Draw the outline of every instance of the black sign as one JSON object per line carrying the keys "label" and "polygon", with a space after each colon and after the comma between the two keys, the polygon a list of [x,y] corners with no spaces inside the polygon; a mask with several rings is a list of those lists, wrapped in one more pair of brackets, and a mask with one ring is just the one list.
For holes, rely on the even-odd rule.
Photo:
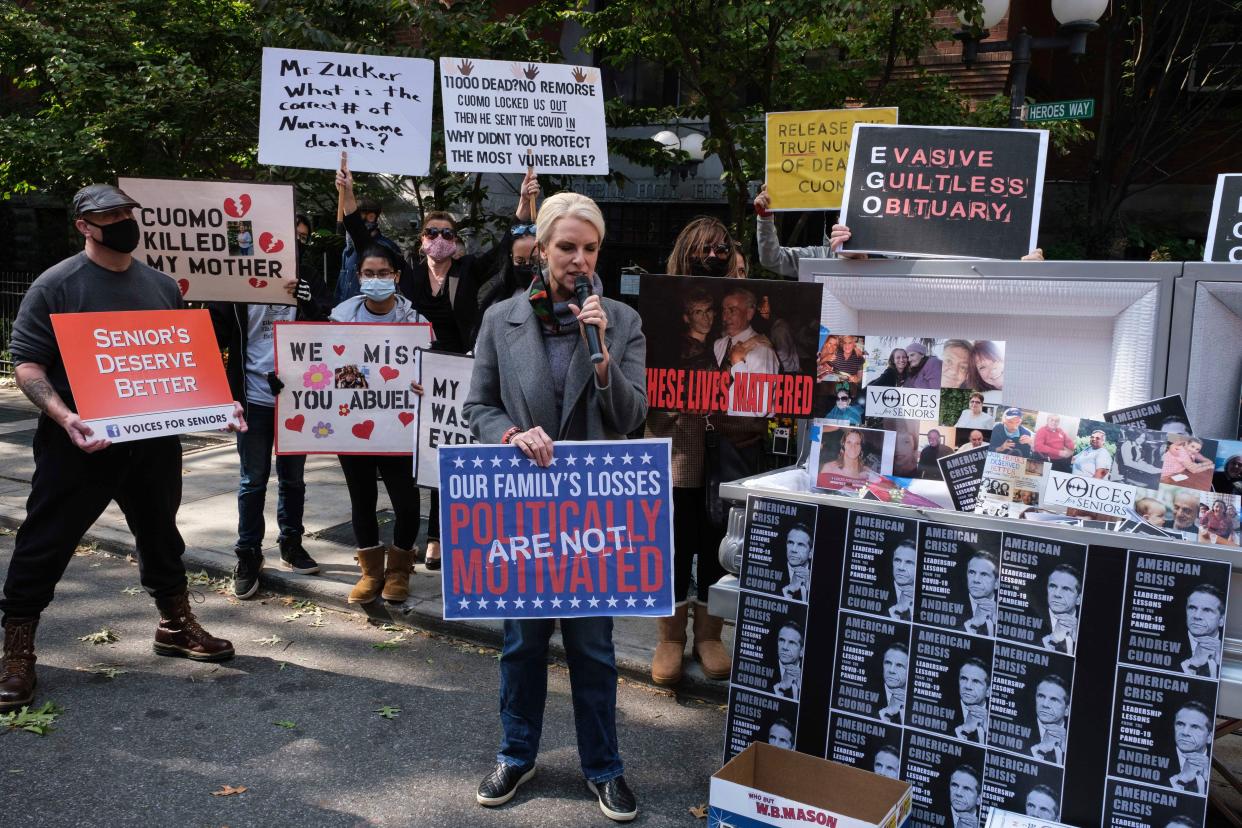
{"label": "black sign", "polygon": [[845,248],[852,251],[926,257],[1018,259],[1036,248],[1048,135],[1046,131],[998,129],[866,125],[855,126],[840,222],[850,227],[851,237]]}
{"label": "black sign", "polygon": [[1204,258],[1206,262],[1242,263],[1242,174],[1222,174],[1218,176]]}

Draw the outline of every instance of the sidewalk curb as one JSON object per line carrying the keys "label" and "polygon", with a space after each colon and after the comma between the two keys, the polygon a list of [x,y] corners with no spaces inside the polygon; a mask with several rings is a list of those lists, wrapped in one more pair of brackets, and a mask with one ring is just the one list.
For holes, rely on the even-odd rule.
{"label": "sidewalk curb", "polygon": [[[311,600],[338,611],[365,616],[373,620],[413,626],[499,649],[504,638],[499,622],[481,623],[466,621],[447,622],[442,619],[442,602],[417,599],[395,607],[380,600],[368,605],[349,604],[347,598],[351,586],[336,581],[291,573],[266,564],[263,571],[263,587],[269,591]],[[707,680],[695,670],[687,669],[680,684],[675,688],[662,687],[651,682],[650,664],[618,657],[617,666],[620,675],[631,682],[684,697],[722,704],[727,704],[728,682]],[[231,577],[236,558],[232,555],[200,547],[187,546],[183,558],[187,570],[202,569],[217,577]],[[95,526],[82,537],[80,543],[93,543],[106,552],[124,555],[133,554],[133,539],[128,533]],[[550,652],[555,659],[564,664],[565,652],[559,638],[554,637],[550,643]],[[24,520],[0,512],[0,525],[17,531]]]}

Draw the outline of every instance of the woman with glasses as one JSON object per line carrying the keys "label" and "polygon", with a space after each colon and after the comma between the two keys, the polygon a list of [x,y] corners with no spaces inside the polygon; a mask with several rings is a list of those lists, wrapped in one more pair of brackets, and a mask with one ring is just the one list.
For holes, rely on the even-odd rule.
{"label": "woman with glasses", "polygon": [[689,223],[680,233],[669,257],[666,270],[669,274],[722,277],[739,275],[734,243],[727,229],[721,221],[713,217],[700,216]]}
{"label": "woman with glasses", "polygon": [[[382,596],[385,600],[400,603],[409,597],[409,578],[414,566],[415,547],[420,519],[420,498],[412,476],[410,455],[342,455],[337,456],[345,477],[350,499],[352,528],[355,536],[361,577],[348,596],[349,603],[370,603]],[[377,242],[363,249],[358,276],[362,293],[335,306],[328,318],[334,322],[359,323],[412,323],[424,321],[411,302],[398,291],[403,261],[388,247]],[[377,477],[382,478],[395,516],[393,545],[386,547],[380,543],[376,511],[378,495]],[[420,394],[421,388],[414,384],[411,389]]]}

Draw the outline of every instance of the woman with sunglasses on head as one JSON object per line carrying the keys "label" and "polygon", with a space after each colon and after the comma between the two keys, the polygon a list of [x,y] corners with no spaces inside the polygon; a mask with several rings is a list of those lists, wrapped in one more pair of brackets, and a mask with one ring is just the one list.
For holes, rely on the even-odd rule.
{"label": "woman with sunglasses on head", "polygon": [[[478,297],[478,320],[482,320],[483,312],[492,305],[509,298],[519,291],[526,291],[541,266],[536,240],[536,225],[532,223],[518,223],[509,229],[507,238],[508,256],[502,260],[497,271],[480,287]],[[529,187],[524,181],[524,198],[536,198],[539,192],[537,179],[530,179]]]}

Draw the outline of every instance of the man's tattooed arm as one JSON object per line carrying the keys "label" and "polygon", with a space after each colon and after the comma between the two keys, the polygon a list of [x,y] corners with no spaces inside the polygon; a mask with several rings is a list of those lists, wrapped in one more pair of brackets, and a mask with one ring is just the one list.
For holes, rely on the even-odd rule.
{"label": "man's tattooed arm", "polygon": [[22,363],[16,367],[16,383],[31,402],[54,419],[58,418],[67,411],[67,407],[48,379],[45,367],[34,363]]}

